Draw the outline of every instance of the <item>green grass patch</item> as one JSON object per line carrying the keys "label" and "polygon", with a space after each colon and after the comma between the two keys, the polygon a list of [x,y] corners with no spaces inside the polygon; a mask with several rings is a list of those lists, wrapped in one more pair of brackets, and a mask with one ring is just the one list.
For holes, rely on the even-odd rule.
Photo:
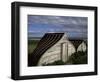
{"label": "green grass patch", "polygon": [[68,62],[67,60],[68,63],[77,64],[87,64],[88,63],[87,60],[87,52],[77,52],[75,53],[70,56]]}
{"label": "green grass patch", "polygon": [[39,41],[40,40],[28,40],[28,54],[31,54],[33,52],[37,45]]}
{"label": "green grass patch", "polygon": [[64,64],[66,63],[61,60],[57,60],[59,61],[55,61],[51,63],[45,64],[45,63],[41,65],[46,66],[58,65],[66,65]]}

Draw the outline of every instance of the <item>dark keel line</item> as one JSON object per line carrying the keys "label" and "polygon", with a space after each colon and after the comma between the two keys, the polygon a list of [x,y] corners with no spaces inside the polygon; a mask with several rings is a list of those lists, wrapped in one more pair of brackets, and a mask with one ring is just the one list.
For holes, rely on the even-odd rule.
{"label": "dark keel line", "polygon": [[33,52],[31,53],[33,54],[29,54],[28,59],[28,66],[37,66],[38,62],[43,54],[50,48],[55,44],[63,37],[64,33],[46,33],[39,42],[37,46]]}

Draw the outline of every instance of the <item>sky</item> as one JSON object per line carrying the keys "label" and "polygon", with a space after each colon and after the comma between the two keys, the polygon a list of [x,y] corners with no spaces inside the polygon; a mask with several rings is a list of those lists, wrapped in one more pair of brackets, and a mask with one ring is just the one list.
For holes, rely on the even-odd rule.
{"label": "sky", "polygon": [[57,33],[61,32],[62,34],[62,32],[66,34],[67,34],[68,38],[73,38],[78,39],[82,38],[85,39],[87,38],[88,26],[87,27],[88,23],[88,18],[86,17],[75,17],[71,16],[73,17],[69,16],[57,16],[41,15],[28,15],[28,37],[44,37],[42,36],[46,33],[53,33],[57,32]]}

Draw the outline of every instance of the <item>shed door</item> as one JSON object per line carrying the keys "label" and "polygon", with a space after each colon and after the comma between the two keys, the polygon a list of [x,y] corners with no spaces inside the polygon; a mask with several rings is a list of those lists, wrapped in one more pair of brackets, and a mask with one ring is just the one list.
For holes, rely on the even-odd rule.
{"label": "shed door", "polygon": [[67,48],[67,44],[65,43],[61,43],[61,60],[64,62],[66,62],[68,57],[67,51],[68,49]]}

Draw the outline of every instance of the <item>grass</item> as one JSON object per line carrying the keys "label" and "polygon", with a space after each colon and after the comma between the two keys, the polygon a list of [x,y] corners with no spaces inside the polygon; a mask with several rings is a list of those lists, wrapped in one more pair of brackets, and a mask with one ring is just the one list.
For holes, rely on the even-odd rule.
{"label": "grass", "polygon": [[61,60],[57,60],[59,61],[55,61],[51,63],[45,64],[45,63],[41,65],[45,66],[56,65],[66,65],[64,64],[66,63]]}
{"label": "grass", "polygon": [[68,63],[77,64],[87,64],[88,63],[87,60],[88,62],[87,57],[87,52],[76,52],[70,56],[68,62],[67,60]]}
{"label": "grass", "polygon": [[33,52],[37,45],[39,41],[37,40],[28,40],[28,54],[31,54]]}
{"label": "grass", "polygon": [[68,61],[64,62],[61,60],[55,61],[51,63],[45,64],[46,63],[42,64],[42,66],[46,66],[59,65],[66,65],[79,64],[87,64],[87,52],[81,52],[83,51],[79,52],[76,52],[74,53],[70,56]]}

